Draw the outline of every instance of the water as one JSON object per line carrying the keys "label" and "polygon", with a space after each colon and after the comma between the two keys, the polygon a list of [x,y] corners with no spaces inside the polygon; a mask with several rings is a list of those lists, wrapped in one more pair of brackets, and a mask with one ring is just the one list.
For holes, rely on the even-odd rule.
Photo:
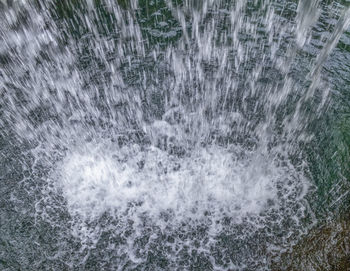
{"label": "water", "polygon": [[39,2],[15,1],[2,6],[0,21],[1,42],[0,47],[0,126],[1,184],[0,197],[0,266],[2,270],[268,270],[285,267],[280,255],[290,249],[321,221],[336,217],[346,209],[348,198],[345,162],[346,153],[337,133],[332,133],[337,124],[326,125],[339,117],[332,112],[345,107],[339,98],[344,95],[348,76],[345,69],[341,80],[337,75],[349,57],[349,37],[350,11],[345,2],[299,1],[211,1],[99,1]]}

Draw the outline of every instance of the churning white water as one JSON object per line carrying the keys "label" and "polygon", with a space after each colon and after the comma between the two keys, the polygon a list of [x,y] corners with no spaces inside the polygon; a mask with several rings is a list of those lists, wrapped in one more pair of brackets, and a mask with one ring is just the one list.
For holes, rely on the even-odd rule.
{"label": "churning white water", "polygon": [[280,162],[253,151],[248,152],[234,146],[228,146],[224,148],[217,146],[211,146],[193,149],[190,154],[179,157],[173,156],[154,146],[142,147],[136,144],[129,145],[119,148],[108,142],[95,142],[75,147],[58,165],[53,177],[62,190],[67,202],[70,212],[79,214],[85,217],[97,217],[107,211],[125,212],[129,207],[130,202],[136,204],[134,211],[152,216],[155,220],[162,212],[171,211],[179,220],[191,217],[201,218],[209,210],[214,215],[227,215],[238,221],[248,214],[256,215],[266,209],[279,207],[278,189],[284,188],[288,194],[299,184],[287,184],[295,177],[304,186],[300,198],[307,191],[307,181],[289,165],[281,166]]}

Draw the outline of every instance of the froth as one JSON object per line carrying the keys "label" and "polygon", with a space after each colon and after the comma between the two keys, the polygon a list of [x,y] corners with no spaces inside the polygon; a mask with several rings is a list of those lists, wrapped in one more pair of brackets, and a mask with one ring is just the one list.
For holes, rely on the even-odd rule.
{"label": "froth", "polygon": [[278,185],[284,182],[289,173],[270,159],[254,152],[248,152],[236,147],[224,148],[217,146],[198,147],[189,154],[181,156],[172,155],[154,146],[142,147],[138,145],[132,145],[121,147],[115,146],[110,142],[101,142],[97,144],[88,143],[70,151],[58,166],[55,175],[55,182],[61,189],[66,199],[69,211],[73,214],[90,219],[96,218],[105,212],[115,212],[122,213],[130,210],[134,212],[156,218],[165,211],[170,211],[178,218],[201,217],[208,211],[212,214],[225,214],[239,219],[248,214],[257,214],[268,208],[272,208],[278,201]]}

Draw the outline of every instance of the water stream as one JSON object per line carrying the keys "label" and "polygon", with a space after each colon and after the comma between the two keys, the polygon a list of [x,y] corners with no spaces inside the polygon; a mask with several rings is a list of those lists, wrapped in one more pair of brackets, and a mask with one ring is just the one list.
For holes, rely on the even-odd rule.
{"label": "water stream", "polygon": [[347,1],[300,0],[296,1],[262,0],[230,0],[176,1],[151,0],[21,1],[0,2],[0,270],[272,270],[272,264],[285,268],[279,256],[299,242],[320,222],[340,215],[348,206],[348,177],[345,171],[346,159],[333,131],[341,117],[334,113],[346,111],[346,89],[349,85],[350,35],[350,9]]}

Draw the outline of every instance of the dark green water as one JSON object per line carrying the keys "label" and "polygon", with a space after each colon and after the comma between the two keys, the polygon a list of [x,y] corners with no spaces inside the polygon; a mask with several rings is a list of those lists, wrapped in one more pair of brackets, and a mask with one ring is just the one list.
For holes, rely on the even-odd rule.
{"label": "dark green water", "polygon": [[[3,4],[0,16],[0,270],[267,270],[288,268],[279,256],[302,240],[316,227],[327,221],[336,221],[349,211],[350,81],[350,42],[348,1],[312,1],[302,4],[294,1],[147,1],[119,1],[58,1]],[[308,11],[308,3],[316,3]]]}

